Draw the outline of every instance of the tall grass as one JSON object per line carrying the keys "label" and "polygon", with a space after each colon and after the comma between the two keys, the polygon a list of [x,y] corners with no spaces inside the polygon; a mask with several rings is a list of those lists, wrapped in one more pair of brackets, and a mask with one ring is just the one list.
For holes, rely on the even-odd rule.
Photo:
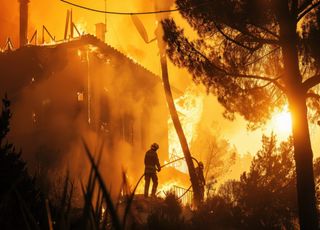
{"label": "tall grass", "polygon": [[[86,142],[82,140],[84,152],[88,159],[90,164],[90,169],[87,182],[85,183],[80,179],[80,187],[82,192],[83,204],[80,215],[75,219],[73,213],[75,211],[72,205],[72,199],[75,193],[75,187],[74,183],[70,178],[68,170],[64,178],[63,183],[61,183],[61,191],[59,195],[59,199],[52,203],[47,199],[43,199],[43,207],[42,219],[36,218],[17,189],[15,183],[11,189],[18,204],[18,209],[21,215],[20,219],[24,222],[24,229],[33,230],[38,230],[43,229],[43,225],[40,227],[39,223],[45,223],[46,228],[50,230],[60,229],[61,230],[80,229],[89,230],[112,229],[118,230],[127,229],[128,217],[138,183],[134,188],[132,192],[126,178],[125,172],[123,171],[121,190],[125,191],[125,195],[119,192],[118,200],[113,201],[110,192],[106,185],[99,169],[102,156],[103,144],[100,147],[97,154],[93,154],[90,150]],[[122,216],[120,214],[120,202],[123,209]],[[0,206],[4,203],[1,201]]]}
{"label": "tall grass", "polygon": [[[129,215],[136,189],[143,176],[142,176],[132,192],[130,191],[130,187],[126,179],[125,171],[123,171],[121,190],[126,191],[125,204],[123,215],[121,218],[119,212],[120,201],[124,198],[120,191],[117,201],[113,201],[110,193],[110,189],[108,189],[104,181],[99,168],[102,156],[103,144],[99,147],[97,154],[93,154],[90,150],[85,140],[82,140],[84,151],[90,163],[90,168],[88,180],[85,185],[80,178],[80,185],[84,202],[81,216],[79,220],[80,228],[85,230],[90,229],[96,230],[103,229],[112,229],[119,230],[126,229],[127,221]],[[68,172],[65,179],[61,196],[60,208],[58,210],[59,215],[54,222],[49,209],[47,209],[48,221],[48,226],[57,226],[52,229],[58,229],[67,230],[72,228],[70,224],[71,198],[73,193],[74,185],[70,181]]]}
{"label": "tall grass", "polygon": [[[86,142],[82,138],[82,143],[84,148],[84,152],[88,159],[90,164],[90,170],[88,180],[85,185],[80,178],[80,185],[82,192],[83,203],[82,212],[75,222],[71,217],[74,210],[71,203],[74,193],[75,186],[74,182],[70,179],[68,170],[62,185],[62,191],[60,195],[60,201],[52,203],[46,198],[41,197],[32,179],[28,174],[26,168],[26,163],[20,159],[21,153],[16,151],[13,145],[5,142],[5,138],[10,129],[9,127],[11,115],[10,106],[10,102],[6,95],[2,102],[2,110],[0,114],[0,177],[2,182],[1,186],[7,189],[1,189],[0,204],[0,211],[7,216],[0,216],[0,222],[9,225],[19,226],[14,221],[18,221],[20,226],[24,229],[34,230],[47,228],[50,230],[57,229],[66,230],[73,229],[76,221],[78,225],[77,229],[111,229],[120,230],[125,229],[136,187],[131,194],[124,171],[123,176],[122,189],[126,190],[127,197],[123,217],[119,216],[119,206],[121,197],[119,192],[118,201],[113,201],[110,194],[110,190],[107,187],[99,170],[103,149],[103,143],[97,147],[96,155],[91,152]],[[35,210],[38,206],[34,205],[38,203],[41,209]],[[17,215],[11,219],[10,213]],[[0,229],[6,229],[8,228],[0,225]],[[10,217],[11,222],[5,218]]]}

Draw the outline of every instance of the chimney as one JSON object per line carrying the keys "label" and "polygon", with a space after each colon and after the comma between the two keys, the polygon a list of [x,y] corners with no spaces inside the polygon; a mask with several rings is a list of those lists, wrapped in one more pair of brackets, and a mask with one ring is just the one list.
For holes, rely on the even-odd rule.
{"label": "chimney", "polygon": [[28,8],[29,0],[18,0],[20,4],[20,35],[19,33],[20,39],[20,47],[27,45],[28,43],[27,35],[28,31]]}
{"label": "chimney", "polygon": [[95,23],[96,29],[96,37],[102,41],[105,42],[106,25],[105,23],[104,23],[97,23],[96,25]]}

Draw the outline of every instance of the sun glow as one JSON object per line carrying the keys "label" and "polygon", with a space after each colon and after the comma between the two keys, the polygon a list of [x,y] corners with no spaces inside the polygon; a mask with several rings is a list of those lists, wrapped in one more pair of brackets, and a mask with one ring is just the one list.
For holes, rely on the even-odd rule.
{"label": "sun glow", "polygon": [[285,109],[279,112],[274,115],[271,121],[271,130],[277,135],[281,138],[286,138],[290,135],[291,135],[292,128],[290,127],[292,126],[291,115],[289,111],[285,108]]}

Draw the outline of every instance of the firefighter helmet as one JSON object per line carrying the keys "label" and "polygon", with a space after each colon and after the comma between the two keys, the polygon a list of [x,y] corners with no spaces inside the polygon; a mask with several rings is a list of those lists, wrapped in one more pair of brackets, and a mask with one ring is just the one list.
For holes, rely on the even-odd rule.
{"label": "firefighter helmet", "polygon": [[151,149],[155,151],[158,149],[159,149],[159,145],[157,143],[153,143],[151,146]]}

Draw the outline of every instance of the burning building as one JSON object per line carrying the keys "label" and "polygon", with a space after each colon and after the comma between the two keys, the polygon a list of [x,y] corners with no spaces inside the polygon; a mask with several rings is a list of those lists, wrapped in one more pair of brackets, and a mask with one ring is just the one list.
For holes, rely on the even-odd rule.
{"label": "burning building", "polygon": [[[68,11],[64,39],[57,42],[44,25],[42,31],[42,44],[38,44],[37,31],[28,40],[28,0],[20,0],[20,48],[15,50],[7,43],[8,49],[0,53],[0,95],[7,94],[12,103],[13,116],[12,120],[11,139],[17,146],[23,150],[23,157],[28,160],[30,168],[36,170],[48,170],[52,168],[64,166],[73,167],[76,162],[81,162],[85,155],[77,154],[82,150],[81,137],[88,141],[93,150],[99,138],[104,141],[104,159],[110,170],[120,175],[120,170],[127,169],[133,183],[143,172],[143,160],[145,152],[153,142],[158,142],[160,146],[159,155],[162,163],[174,160],[181,155],[177,138],[171,138],[173,129],[172,124],[167,122],[169,117],[162,85],[160,78],[140,65],[133,59],[112,47],[104,42],[106,29],[104,23],[96,24],[97,36],[84,35],[79,32],[72,20],[72,11]],[[176,162],[168,172],[160,175],[160,181],[167,181],[162,187],[166,190],[175,185],[179,178],[189,184],[187,175],[176,170],[187,172],[184,162],[179,167]],[[51,38],[50,42],[45,41],[45,35]],[[77,32],[78,37],[74,37],[73,32]],[[170,148],[169,141],[173,142]],[[185,185],[182,181],[179,185]],[[177,150],[180,155],[176,155]]]}
{"label": "burning building", "polygon": [[93,133],[97,136],[103,137],[107,151],[114,158],[120,158],[124,166],[135,165],[136,169],[143,166],[144,153],[152,142],[160,142],[160,159],[167,160],[167,110],[160,78],[147,70],[125,55],[91,35],[86,35],[68,42],[58,44],[42,46],[24,46],[17,50],[0,53],[0,95],[7,93],[9,98],[12,102],[13,117],[12,122],[12,138],[23,150],[25,158],[35,157],[50,164],[58,163],[72,148],[72,144],[79,143],[79,137],[90,138],[88,133]]}

